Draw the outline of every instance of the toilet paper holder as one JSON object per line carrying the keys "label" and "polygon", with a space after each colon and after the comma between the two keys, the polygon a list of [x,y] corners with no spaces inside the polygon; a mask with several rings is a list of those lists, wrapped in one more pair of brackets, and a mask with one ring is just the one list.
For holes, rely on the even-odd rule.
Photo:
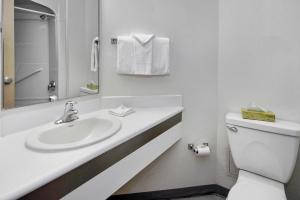
{"label": "toilet paper holder", "polygon": [[[188,144],[188,150],[193,151],[194,153],[198,153],[196,152],[197,150],[196,145],[194,144]],[[203,146],[205,146],[209,147],[209,143],[202,143]]]}

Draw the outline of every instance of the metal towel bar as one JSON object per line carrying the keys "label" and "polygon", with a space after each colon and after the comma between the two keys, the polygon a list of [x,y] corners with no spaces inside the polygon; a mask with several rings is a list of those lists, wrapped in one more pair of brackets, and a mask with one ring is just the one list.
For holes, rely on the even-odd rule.
{"label": "metal towel bar", "polygon": [[112,45],[116,45],[118,43],[118,39],[116,38],[111,38],[111,43]]}

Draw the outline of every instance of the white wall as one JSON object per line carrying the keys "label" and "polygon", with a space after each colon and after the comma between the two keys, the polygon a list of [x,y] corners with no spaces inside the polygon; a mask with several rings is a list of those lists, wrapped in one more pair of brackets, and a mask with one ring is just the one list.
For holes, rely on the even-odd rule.
{"label": "white wall", "polygon": [[[148,95],[171,94],[183,94],[185,110],[183,118],[184,128],[182,141],[174,147],[122,189],[120,193],[147,191],[210,184],[215,183],[215,171],[216,151],[215,147],[216,133],[217,80],[218,26],[218,0],[102,0],[101,19],[101,78],[102,94],[106,96],[113,95]],[[144,77],[122,76],[115,73],[116,61],[116,46],[110,45],[110,38],[125,34],[129,34],[132,32],[154,33],[158,36],[170,37],[171,41],[171,75],[163,77]],[[187,150],[187,142],[208,141],[212,147],[213,154],[205,159],[196,158],[192,153]]]}
{"label": "white wall", "polygon": [[[86,84],[90,82],[93,76],[92,75],[98,74],[90,72],[91,56],[91,48],[93,39],[99,35],[98,28],[98,22],[99,24],[98,15],[98,0],[88,0],[84,1],[80,0],[67,0],[67,42],[68,64],[68,72],[69,70],[68,79],[69,79],[68,86],[69,91],[68,96],[73,97],[80,95],[80,87],[86,86]],[[94,82],[97,82],[98,76],[94,76],[95,78]]]}
{"label": "white wall", "polygon": [[[227,176],[228,150],[227,138],[224,126],[224,116],[227,111],[239,112],[240,108],[248,104],[249,102],[254,101],[270,109],[276,113],[278,118],[300,122],[300,28],[299,24],[300,14],[300,1],[292,0],[220,0],[220,13],[219,17],[220,31],[219,62],[219,109],[218,152],[218,164],[217,182],[222,185],[226,186],[230,186],[233,180]],[[297,169],[291,182],[287,188],[289,200],[295,200],[300,198],[300,162],[298,161]]]}

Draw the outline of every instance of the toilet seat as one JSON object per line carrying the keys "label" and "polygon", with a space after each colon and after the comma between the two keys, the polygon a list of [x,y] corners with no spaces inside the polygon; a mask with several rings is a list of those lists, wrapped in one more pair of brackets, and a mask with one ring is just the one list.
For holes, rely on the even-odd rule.
{"label": "toilet seat", "polygon": [[255,174],[240,170],[239,174],[238,181],[230,191],[227,200],[287,200],[285,193],[284,186],[282,183],[263,177]]}

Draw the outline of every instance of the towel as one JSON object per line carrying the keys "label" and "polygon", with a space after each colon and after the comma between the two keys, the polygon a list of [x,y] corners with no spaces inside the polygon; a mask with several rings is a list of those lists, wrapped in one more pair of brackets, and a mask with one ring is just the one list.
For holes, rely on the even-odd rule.
{"label": "towel", "polygon": [[118,36],[117,59],[117,73],[123,74],[140,75],[151,75],[153,53],[153,41],[154,35],[133,34],[130,36]]}
{"label": "towel", "polygon": [[97,72],[99,65],[99,56],[98,58],[99,54],[98,48],[99,38],[97,37],[95,37],[92,42],[91,60],[91,71],[93,72]]}
{"label": "towel", "polygon": [[153,58],[151,74],[154,75],[166,75],[170,73],[170,68],[169,64],[170,56],[170,42],[169,38],[155,38],[153,41]]}
{"label": "towel", "polygon": [[133,34],[130,36],[118,36],[117,59],[117,73],[121,74],[140,75],[165,75],[170,73],[170,68],[169,64],[170,60],[170,42],[169,38],[156,38],[153,34],[149,35],[141,34]]}
{"label": "towel", "polygon": [[135,66],[134,47],[134,39],[130,36],[120,36],[118,37],[117,52],[117,73],[122,74],[135,74]]}
{"label": "towel", "polygon": [[152,64],[153,50],[153,41],[154,35],[152,34],[146,35],[148,34],[132,34],[132,38],[134,38],[134,48],[135,68],[135,74],[138,75],[151,75]]}
{"label": "towel", "polygon": [[123,105],[120,106],[114,109],[109,110],[109,113],[116,116],[120,117],[124,117],[129,115],[135,112],[134,111],[132,108],[127,107]]}
{"label": "towel", "polygon": [[154,34],[132,34],[132,37],[138,41],[142,46],[144,46],[151,42],[152,40],[155,36]]}

